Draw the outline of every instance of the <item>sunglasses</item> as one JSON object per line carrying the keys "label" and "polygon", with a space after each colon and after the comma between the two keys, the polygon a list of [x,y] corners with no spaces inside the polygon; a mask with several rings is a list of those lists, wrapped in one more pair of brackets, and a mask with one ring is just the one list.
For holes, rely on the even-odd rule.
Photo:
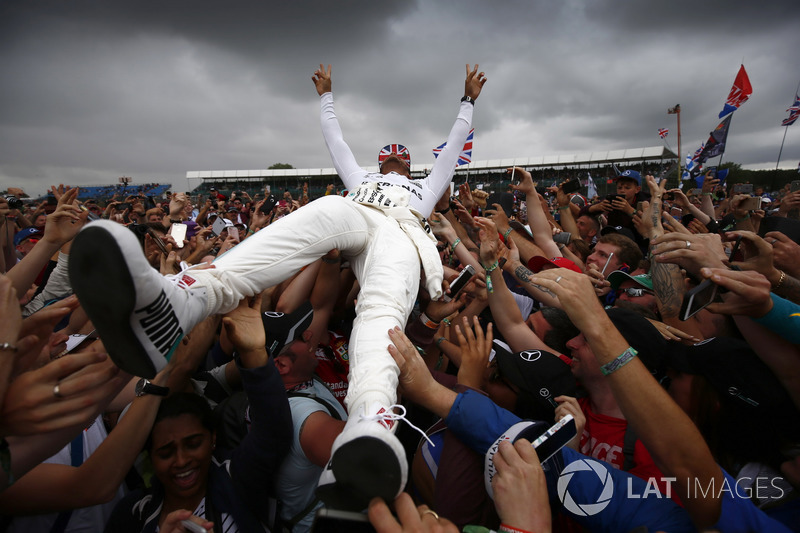
{"label": "sunglasses", "polygon": [[640,297],[646,294],[654,294],[654,291],[649,290],[644,288],[631,287],[624,289],[620,289],[618,291],[626,293],[629,297]]}

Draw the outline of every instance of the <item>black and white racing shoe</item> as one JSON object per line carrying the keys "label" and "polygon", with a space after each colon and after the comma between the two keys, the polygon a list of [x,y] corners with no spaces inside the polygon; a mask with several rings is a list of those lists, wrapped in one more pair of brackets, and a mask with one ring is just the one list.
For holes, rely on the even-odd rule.
{"label": "black and white racing shoe", "polygon": [[[328,508],[350,511],[361,511],[367,508],[371,500],[377,496],[391,503],[405,488],[408,472],[408,464],[403,446],[394,434],[399,420],[405,420],[403,406],[382,406],[374,403],[366,412],[358,415],[355,421],[349,420],[343,431],[334,441],[330,460],[321,474],[316,492],[317,496]],[[402,409],[403,414],[395,414],[394,408]]]}
{"label": "black and white racing shoe", "polygon": [[110,357],[119,368],[133,375],[151,378],[164,367],[185,335],[206,316],[206,289],[195,285],[187,285],[195,280],[182,275],[163,276],[148,263],[138,240],[130,229],[115,222],[100,220],[86,225],[75,238],[71,247],[69,265],[69,278],[75,293],[98,333]]}

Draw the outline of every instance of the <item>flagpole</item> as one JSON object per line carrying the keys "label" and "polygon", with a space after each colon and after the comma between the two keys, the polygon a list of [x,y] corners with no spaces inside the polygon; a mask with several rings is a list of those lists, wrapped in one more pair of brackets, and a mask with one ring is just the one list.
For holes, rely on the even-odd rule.
{"label": "flagpole", "polygon": [[682,153],[681,146],[681,124],[680,120],[681,116],[681,110],[679,105],[675,107],[677,107],[677,124],[678,146],[678,171],[677,175],[679,185],[681,182],[682,177],[681,162]]}
{"label": "flagpole", "polygon": [[789,126],[787,125],[788,126],[784,126],[784,133],[783,140],[781,144],[780,148],[776,165],[776,173],[779,169],[779,165],[781,158],[782,152],[784,145]]}

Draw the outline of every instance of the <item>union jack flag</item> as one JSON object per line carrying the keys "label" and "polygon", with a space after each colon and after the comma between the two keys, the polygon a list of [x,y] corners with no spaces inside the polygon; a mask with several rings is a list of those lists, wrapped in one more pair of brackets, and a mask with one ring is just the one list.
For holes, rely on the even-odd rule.
{"label": "union jack flag", "polygon": [[[470,131],[467,137],[466,142],[456,164],[458,166],[471,163],[474,132],[474,128],[470,130]],[[441,145],[433,149],[433,155],[437,158],[446,145],[446,142]]]}
{"label": "union jack flag", "polygon": [[667,136],[669,132],[669,129],[664,128],[660,128],[659,130],[658,128],[658,135],[659,135],[661,139],[665,139]]}
{"label": "union jack flag", "polygon": [[398,144],[391,144],[383,147],[379,152],[378,161],[379,165],[383,163],[390,155],[396,155],[405,162],[410,168],[411,164],[409,150],[404,145]]}
{"label": "union jack flag", "polygon": [[790,114],[787,118],[782,121],[781,126],[787,126],[792,125],[800,116],[800,97],[796,93],[795,99],[792,106],[787,109]]}

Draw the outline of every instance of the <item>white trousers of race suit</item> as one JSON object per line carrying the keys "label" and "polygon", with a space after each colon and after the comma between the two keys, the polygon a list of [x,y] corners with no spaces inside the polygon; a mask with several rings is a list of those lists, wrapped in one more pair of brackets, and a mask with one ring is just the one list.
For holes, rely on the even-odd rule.
{"label": "white trousers of race suit", "polygon": [[387,349],[390,342],[388,331],[396,326],[404,328],[417,296],[420,277],[420,256],[415,245],[396,220],[378,209],[362,205],[340,196],[326,196],[312,202],[254,234],[215,261],[213,269],[191,271],[191,275],[208,291],[208,314],[222,314],[234,309],[243,298],[252,296],[288,278],[336,247],[349,262],[360,284],[355,317],[349,343],[350,371],[346,404],[352,417],[355,408],[369,407],[374,401],[386,406],[395,404],[399,370]]}

